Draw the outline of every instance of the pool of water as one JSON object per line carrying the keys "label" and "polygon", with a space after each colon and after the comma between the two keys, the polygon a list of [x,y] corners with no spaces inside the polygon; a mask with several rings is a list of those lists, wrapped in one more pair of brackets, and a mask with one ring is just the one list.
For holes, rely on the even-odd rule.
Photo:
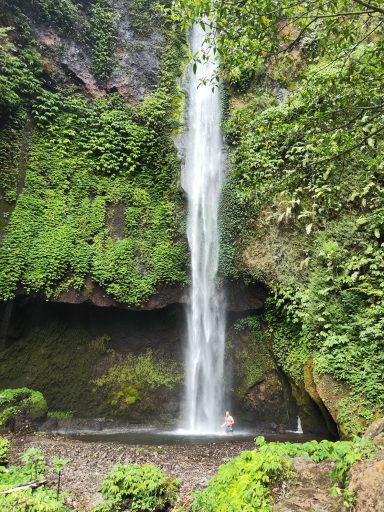
{"label": "pool of water", "polygon": [[110,442],[133,445],[175,445],[198,444],[237,443],[251,442],[259,435],[263,435],[267,441],[278,441],[303,442],[315,439],[320,440],[327,437],[323,435],[321,436],[314,434],[302,434],[294,432],[276,433],[265,433],[254,431],[242,431],[236,432],[232,435],[221,434],[199,435],[195,435],[179,431],[164,431],[153,429],[108,429],[103,431],[63,432],[56,432],[67,437],[87,442]]}

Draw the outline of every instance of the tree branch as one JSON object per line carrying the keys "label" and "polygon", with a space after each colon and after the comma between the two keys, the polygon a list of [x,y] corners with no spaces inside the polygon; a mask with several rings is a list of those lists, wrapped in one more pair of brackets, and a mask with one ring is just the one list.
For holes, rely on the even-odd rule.
{"label": "tree branch", "polygon": [[377,12],[378,11],[372,10],[367,10],[365,11],[341,12],[339,13],[330,14],[318,15],[309,16],[303,15],[305,16],[300,16],[281,17],[280,19],[296,20],[297,19],[318,19],[327,18],[338,17],[353,16],[357,16],[365,14],[373,14]]}
{"label": "tree branch", "polygon": [[378,13],[384,14],[384,8],[382,8],[364,0],[354,0],[354,2],[365,7],[374,11],[375,12],[380,12]]}
{"label": "tree branch", "polygon": [[347,149],[330,157],[314,161],[308,165],[312,166],[320,164],[337,159],[344,155],[349,153],[355,149],[356,149],[370,138],[375,135],[376,135],[381,132],[384,131],[384,126],[383,126],[365,137],[365,138],[359,141],[358,143]]}

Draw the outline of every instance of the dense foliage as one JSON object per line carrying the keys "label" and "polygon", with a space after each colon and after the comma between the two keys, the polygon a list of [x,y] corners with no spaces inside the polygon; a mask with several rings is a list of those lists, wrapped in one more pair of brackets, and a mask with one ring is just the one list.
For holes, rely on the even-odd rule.
{"label": "dense foliage", "polygon": [[[28,489],[7,494],[0,493],[0,506],[2,511],[7,512],[13,512],[17,510],[19,512],[70,512],[71,509],[65,505],[65,494],[59,494],[55,491],[42,486],[34,490]],[[48,469],[45,458],[42,452],[35,448],[30,448],[21,456],[23,465],[5,467],[5,460],[1,460],[0,471],[0,491],[13,488],[18,485],[27,483],[33,480],[45,480]],[[54,472],[61,471],[67,461],[54,456],[52,460]]]}
{"label": "dense foliage", "polygon": [[[184,52],[182,39],[169,28],[165,30],[166,42],[162,55],[159,87],[136,108],[127,105],[118,93],[89,101],[71,89],[51,91],[46,88],[42,76],[43,61],[31,39],[20,45],[12,44],[5,28],[1,34],[0,57],[2,65],[0,87],[2,91],[0,138],[1,187],[0,194],[4,205],[2,222],[7,229],[0,248],[0,295],[4,300],[13,297],[18,286],[22,285],[27,293],[41,291],[47,296],[58,294],[69,287],[82,288],[88,275],[119,302],[137,305],[149,298],[161,284],[185,282],[186,247],[182,231],[183,215],[179,193],[179,161],[171,136],[179,128],[179,117],[183,96],[176,82]],[[105,82],[113,67],[114,38],[113,25],[114,14],[108,0],[98,0],[92,3],[89,14],[89,28],[84,28],[86,41],[92,48],[94,74]],[[69,0],[63,3],[63,11],[53,12],[51,2],[38,2],[38,15],[65,31],[64,19],[80,16],[77,5]],[[18,23],[27,18],[24,14],[25,6],[22,1],[16,10]],[[33,124],[34,128],[31,135],[26,129]]]}
{"label": "dense foliage", "polygon": [[357,438],[352,442],[346,442],[312,441],[304,443],[265,443],[264,438],[260,437],[256,439],[257,450],[243,452],[237,457],[220,467],[217,475],[211,479],[206,488],[195,493],[195,500],[193,504],[193,510],[204,512],[245,511],[256,510],[260,512],[272,512],[272,489],[277,486],[286,478],[293,476],[292,457],[310,457],[313,461],[318,462],[327,459],[334,461],[334,467],[331,476],[334,486],[344,491],[344,504],[348,505],[352,502],[347,489],[349,471],[353,464],[374,452],[374,444],[369,440],[361,440]]}
{"label": "dense foliage", "polygon": [[220,58],[221,68],[213,79],[219,79],[220,75],[231,81],[239,83],[250,78],[261,69],[266,60],[274,61],[275,72],[280,72],[284,76],[287,66],[294,56],[291,52],[301,47],[316,48],[318,54],[328,54],[331,47],[344,52],[344,56],[374,33],[381,33],[384,10],[377,2],[361,0],[323,0],[315,2],[282,0],[247,0],[240,2],[233,0],[173,0],[169,18],[182,23],[182,27],[188,27],[193,19],[206,29],[206,44],[202,51],[192,56],[197,61],[210,58],[210,49],[215,48],[216,58]]}
{"label": "dense foliage", "polygon": [[[295,353],[313,354],[317,372],[332,375],[337,381],[347,382],[354,397],[358,396],[371,412],[364,420],[371,420],[375,409],[383,407],[383,348],[382,343],[383,283],[382,279],[383,261],[382,232],[384,220],[382,209],[382,181],[383,175],[382,140],[378,135],[383,126],[378,85],[382,63],[374,44],[370,44],[351,55],[349,63],[333,63],[327,66],[322,62],[310,65],[301,84],[285,103],[259,112],[257,107],[250,106],[236,113],[227,123],[228,142],[236,148],[233,154],[233,166],[239,200],[259,218],[257,230],[251,242],[249,222],[246,243],[239,237],[236,267],[250,268],[255,278],[265,279],[275,292],[275,298],[269,301],[270,320],[276,317],[275,308],[290,326],[284,327],[294,333]],[[363,410],[352,410],[349,416],[367,415]],[[285,368],[289,359],[285,355],[280,360]],[[367,95],[367,83],[372,87]]]}
{"label": "dense foliage", "polygon": [[178,494],[179,482],[168,476],[154,465],[144,465],[129,464],[125,465],[118,465],[114,467],[104,480],[101,489],[103,496],[107,502],[95,508],[93,512],[116,512],[123,511],[128,509],[133,512],[163,512],[169,510],[176,501]]}

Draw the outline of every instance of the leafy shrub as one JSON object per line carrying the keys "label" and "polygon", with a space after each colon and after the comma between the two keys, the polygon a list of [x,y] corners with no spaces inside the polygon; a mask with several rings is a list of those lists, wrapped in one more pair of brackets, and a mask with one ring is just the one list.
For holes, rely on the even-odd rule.
{"label": "leafy shrub", "polygon": [[25,473],[29,475],[30,479],[36,479],[44,475],[46,471],[46,463],[45,458],[42,452],[37,448],[31,447],[23,454],[21,458],[24,464],[24,469]]}
{"label": "leafy shrub", "polygon": [[[40,487],[35,490],[29,489],[8,494],[3,494],[0,492],[0,511],[5,512],[70,512],[71,509],[65,505],[65,494],[58,495],[58,493],[45,487]],[[0,466],[0,491],[8,489],[35,479],[45,479],[47,469],[45,457],[42,452],[36,448],[29,448],[22,456],[23,466],[9,466],[6,471],[2,471]],[[54,457],[53,462],[56,468],[58,459]],[[60,469],[63,469],[61,464]]]}
{"label": "leafy shrub", "polygon": [[8,461],[9,451],[10,445],[8,440],[4,438],[0,437],[0,466],[4,466]]}
{"label": "leafy shrub", "polygon": [[65,496],[61,495],[58,498],[56,491],[51,490],[44,488],[39,488],[33,491],[29,490],[21,491],[5,495],[6,494],[0,494],[0,508],[2,512],[54,512],[69,512],[74,509],[70,508],[65,505]]}
{"label": "leafy shrub", "polygon": [[263,437],[259,437],[256,441],[259,450],[245,452],[219,468],[218,474],[210,480],[206,488],[194,493],[193,510],[203,512],[222,512],[230,510],[238,512],[254,510],[261,512],[272,512],[272,500],[271,489],[280,484],[284,478],[293,476],[291,457],[309,457],[316,462],[328,459],[335,461],[334,469],[331,474],[331,479],[338,485],[343,487],[347,485],[349,471],[354,463],[370,455],[375,449],[371,440],[362,440],[357,438],[352,442],[311,441],[306,443],[266,443]]}
{"label": "leafy shrub", "polygon": [[106,503],[95,508],[93,512],[114,512],[123,511],[128,509],[133,512],[162,512],[168,510],[176,501],[178,494],[179,482],[168,476],[154,465],[141,465],[130,464],[126,465],[116,465],[104,480],[101,489]]}

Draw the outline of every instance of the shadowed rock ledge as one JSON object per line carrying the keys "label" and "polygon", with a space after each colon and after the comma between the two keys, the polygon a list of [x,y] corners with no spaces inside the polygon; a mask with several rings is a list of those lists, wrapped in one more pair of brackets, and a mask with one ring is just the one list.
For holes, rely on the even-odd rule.
{"label": "shadowed rock ledge", "polygon": [[[77,290],[71,288],[63,292],[56,297],[52,297],[48,299],[49,301],[67,304],[79,304],[88,303],[100,307],[112,307],[137,311],[142,310],[149,310],[162,309],[173,304],[188,304],[189,291],[188,287],[180,285],[166,285],[160,288],[158,292],[150,297],[147,301],[140,306],[134,306],[127,304],[117,302],[98,285],[94,283],[88,278],[83,289]],[[246,285],[240,282],[230,282],[225,285],[226,300],[227,310],[235,312],[258,310],[263,307],[268,291],[263,284]],[[27,295],[32,297],[42,299],[46,299],[38,294],[25,294],[24,289],[19,289],[18,295],[21,296]]]}

